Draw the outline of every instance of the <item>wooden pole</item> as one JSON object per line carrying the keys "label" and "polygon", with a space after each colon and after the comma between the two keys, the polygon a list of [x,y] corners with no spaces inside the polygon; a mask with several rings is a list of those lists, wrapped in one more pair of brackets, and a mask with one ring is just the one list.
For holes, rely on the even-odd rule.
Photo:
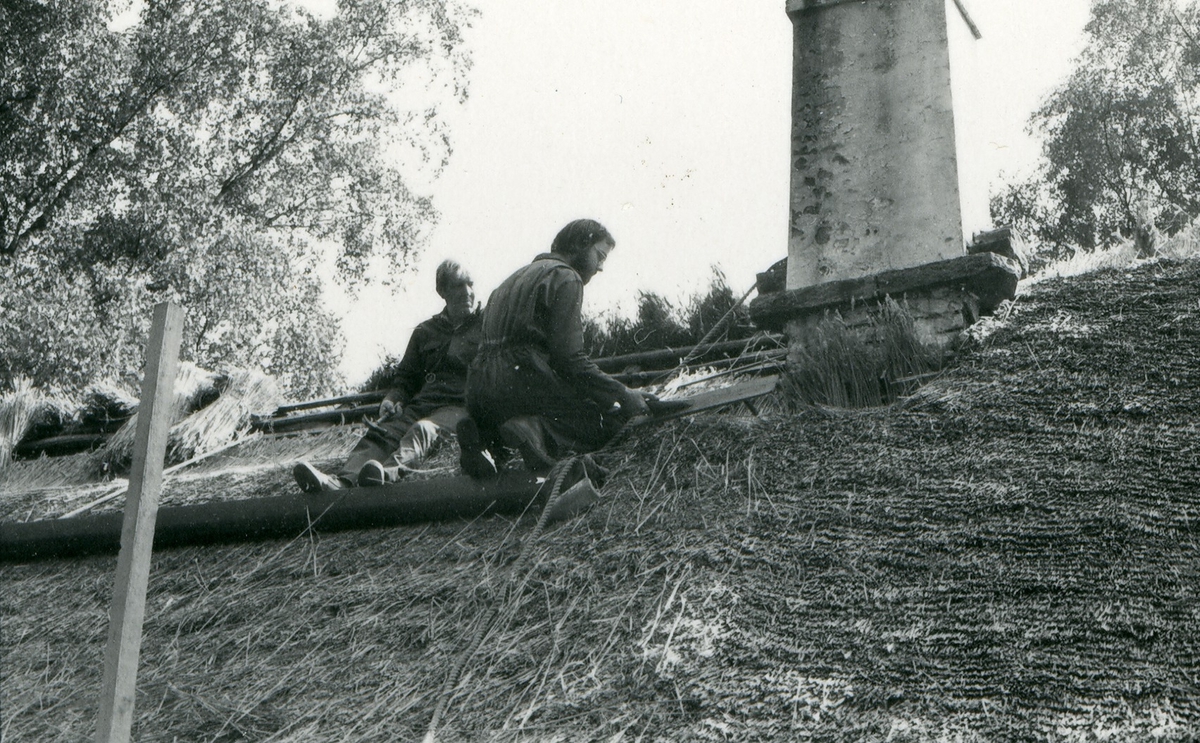
{"label": "wooden pole", "polygon": [[[666,364],[674,368],[681,359],[693,353],[698,347],[692,346],[670,348],[592,359],[600,368],[609,373],[619,372],[628,365],[647,367],[658,364]],[[742,353],[756,346],[772,344],[777,345],[785,342],[782,336],[768,333],[755,335],[749,338],[712,344],[696,357],[701,358],[709,354],[728,353]]]}
{"label": "wooden pole", "polygon": [[366,392],[349,394],[342,396],[288,404],[280,406],[271,415],[277,417],[301,410],[336,405],[344,405],[356,403],[379,403],[386,394],[386,390],[379,390]]}
{"label": "wooden pole", "polygon": [[125,505],[113,599],[109,613],[110,623],[96,736],[97,743],[124,743],[130,740],[136,690],[135,686],[145,607],[145,601],[160,486],[170,423],[169,419],[182,333],[183,315],[179,305],[168,302],[155,306],[147,355],[127,498]]}
{"label": "wooden pole", "polygon": [[[186,546],[250,542],[271,539],[292,539],[311,529],[314,533],[327,534],[349,530],[389,528],[442,520],[469,520],[492,514],[521,514],[537,496],[541,484],[531,473],[512,471],[479,482],[468,477],[414,479],[377,487],[307,494],[296,493],[280,496],[227,500],[180,506],[162,506],[157,514],[154,541],[155,552]],[[121,546],[122,514],[113,512],[27,522],[0,522],[0,573],[5,563],[23,563],[101,554],[116,554]]]}
{"label": "wooden pole", "polygon": [[960,14],[968,26],[971,33],[976,40],[980,40],[982,35],[978,27],[969,14],[963,0],[953,0]]}

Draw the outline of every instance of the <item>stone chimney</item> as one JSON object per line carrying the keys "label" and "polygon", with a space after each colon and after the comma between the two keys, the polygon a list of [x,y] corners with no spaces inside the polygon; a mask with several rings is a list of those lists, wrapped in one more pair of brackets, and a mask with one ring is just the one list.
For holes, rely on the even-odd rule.
{"label": "stone chimney", "polygon": [[836,311],[850,327],[870,328],[870,315],[888,295],[910,311],[922,343],[944,348],[952,344],[966,326],[1014,293],[1019,270],[1013,262],[989,252],[969,256],[963,237],[957,169],[945,0],[787,0],[786,9],[794,28],[790,214],[786,291],[760,296],[750,309],[759,325],[787,329],[793,347],[805,344],[806,329]]}

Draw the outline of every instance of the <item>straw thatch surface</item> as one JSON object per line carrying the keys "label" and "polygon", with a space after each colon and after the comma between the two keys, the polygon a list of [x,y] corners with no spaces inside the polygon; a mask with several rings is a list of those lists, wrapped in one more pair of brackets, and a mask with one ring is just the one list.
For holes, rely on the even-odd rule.
{"label": "straw thatch surface", "polygon": [[[14,461],[0,471],[0,514],[7,514],[10,507],[3,504],[12,503],[11,499],[31,492],[55,488],[69,489],[96,483],[94,463],[88,453],[50,458],[46,457]],[[25,498],[32,506],[35,501]]]}
{"label": "straw thatch surface", "polygon": [[[1190,740],[1200,737],[1200,552],[1196,537],[1200,522],[1200,263],[1163,263],[1040,282],[950,370],[919,394],[890,408],[864,411],[819,410],[763,418],[706,416],[636,432],[609,457],[614,470],[598,508],[541,536],[520,576],[509,571],[534,521],[532,516],[333,535],[299,534],[293,541],[160,552],[153,561],[134,733],[140,741],[390,741],[422,739],[448,673],[497,601],[510,595],[474,657],[467,658],[438,732],[438,740],[965,740]],[[2,580],[4,740],[73,742],[91,736],[115,558],[4,567]],[[278,469],[244,481],[269,490],[287,476]]]}
{"label": "straw thatch surface", "polygon": [[[327,464],[342,461],[362,432],[362,428],[346,426],[315,433],[292,436],[257,436],[240,440],[235,446],[180,470],[165,474],[159,500],[160,505],[177,506],[203,502],[275,495],[294,491],[290,468],[300,459]],[[0,473],[0,519],[26,521],[60,517],[106,494],[124,490],[129,482],[123,477],[97,482],[92,454],[14,462]],[[88,514],[122,510],[124,497],[102,502],[89,509]]]}

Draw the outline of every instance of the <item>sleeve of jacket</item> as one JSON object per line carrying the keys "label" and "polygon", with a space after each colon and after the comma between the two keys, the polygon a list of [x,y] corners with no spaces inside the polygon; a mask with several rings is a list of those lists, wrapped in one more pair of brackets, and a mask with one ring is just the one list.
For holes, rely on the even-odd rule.
{"label": "sleeve of jacket", "polygon": [[428,332],[423,323],[415,328],[410,338],[405,352],[392,378],[391,388],[384,398],[405,405],[420,390],[424,383],[426,372],[426,364],[422,352]]}
{"label": "sleeve of jacket", "polygon": [[581,316],[583,291],[582,280],[572,271],[555,272],[547,295],[549,323],[547,340],[551,367],[583,394],[607,409],[613,402],[622,400],[629,394],[626,386],[602,372],[596,364],[588,358],[584,347]]}

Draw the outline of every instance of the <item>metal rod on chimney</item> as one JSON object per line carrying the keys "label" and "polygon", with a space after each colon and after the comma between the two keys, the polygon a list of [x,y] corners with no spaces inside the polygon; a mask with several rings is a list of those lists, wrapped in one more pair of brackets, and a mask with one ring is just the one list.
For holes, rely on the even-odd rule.
{"label": "metal rod on chimney", "polygon": [[954,3],[970,30],[974,38],[977,40],[982,39],[982,35],[979,29],[970,16],[964,4],[963,0],[954,0]]}

